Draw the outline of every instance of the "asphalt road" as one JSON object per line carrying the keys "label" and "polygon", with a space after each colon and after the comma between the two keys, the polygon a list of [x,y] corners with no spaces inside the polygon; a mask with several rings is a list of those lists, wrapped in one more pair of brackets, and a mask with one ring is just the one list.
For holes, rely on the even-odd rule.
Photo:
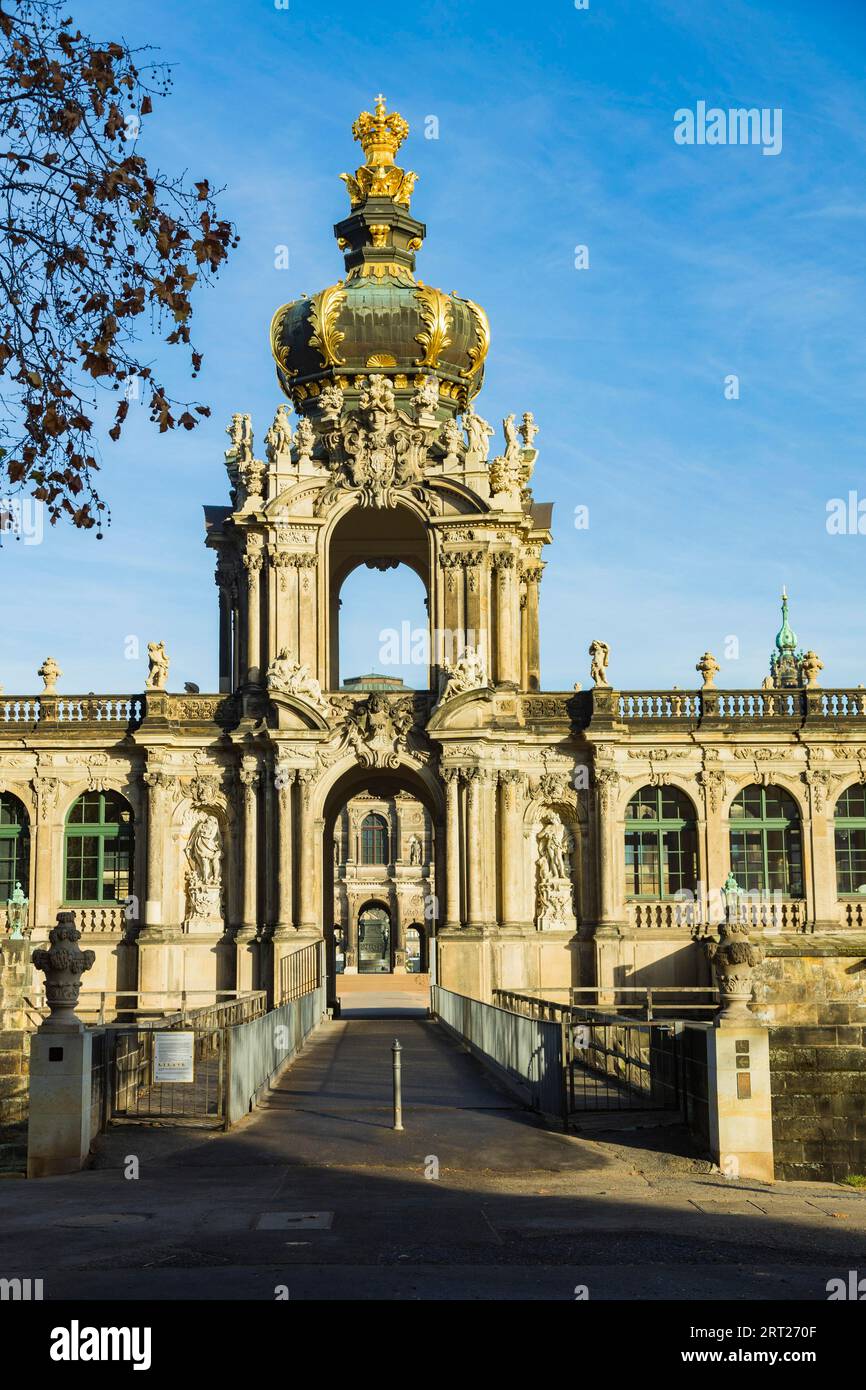
{"label": "asphalt road", "polygon": [[[498,1087],[436,1024],[408,1012],[399,1018],[353,1017],[323,1026],[262,1105],[230,1133],[142,1124],[115,1126],[99,1140],[94,1166],[83,1174],[36,1182],[0,1181],[0,1274],[43,1279],[45,1299],[393,1299],[572,1300],[585,1287],[590,1299],[826,1299],[826,1281],[866,1267],[866,1194],[831,1185],[731,1183],[695,1154],[680,1128],[634,1129],[571,1138],[545,1129]],[[390,1048],[396,1032],[403,1046],[405,1132],[391,1130]]]}

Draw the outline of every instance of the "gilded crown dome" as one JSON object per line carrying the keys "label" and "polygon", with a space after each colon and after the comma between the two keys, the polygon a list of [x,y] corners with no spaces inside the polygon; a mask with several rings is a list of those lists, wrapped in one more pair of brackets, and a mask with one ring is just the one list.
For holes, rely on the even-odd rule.
{"label": "gilded crown dome", "polygon": [[415,257],[427,230],[408,210],[417,175],[398,167],[394,157],[408,134],[408,124],[397,112],[386,113],[384,97],[378,96],[374,113],[363,112],[352,128],[367,158],[353,175],[343,174],[351,202],[350,214],[333,229],[345,258],[345,278],[311,297],[305,296],[278,309],[271,323],[271,344],[281,388],[302,413],[315,413],[317,397],[329,382],[342,388],[349,409],[360,393],[362,380],[372,372],[390,377],[397,398],[407,399],[431,376],[437,379],[440,411],[444,418],[463,409],[481,388],[490,335],[486,313],[473,301],[435,289],[414,279]]}

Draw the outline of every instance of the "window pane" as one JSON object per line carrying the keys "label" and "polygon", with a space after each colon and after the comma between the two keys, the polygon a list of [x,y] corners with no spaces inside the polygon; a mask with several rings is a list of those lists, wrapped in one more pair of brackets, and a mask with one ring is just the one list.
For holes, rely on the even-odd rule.
{"label": "window pane", "polygon": [[837,818],[866,819],[866,786],[859,783],[846,789],[839,798],[836,805],[835,814]]}

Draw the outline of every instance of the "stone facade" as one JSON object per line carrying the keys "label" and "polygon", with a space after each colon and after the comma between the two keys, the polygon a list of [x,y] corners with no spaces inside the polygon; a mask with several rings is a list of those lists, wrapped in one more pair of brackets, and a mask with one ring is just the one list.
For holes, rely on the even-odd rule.
{"label": "stone facade", "polygon": [[[501,445],[474,407],[489,346],[489,327],[479,305],[415,281],[414,260],[426,229],[408,213],[413,178],[393,162],[405,125],[379,103],[355,125],[368,160],[348,182],[352,212],[336,229],[347,267],[339,284],[277,310],[270,332],[279,383],[297,411],[280,406],[258,459],[249,415],[233,416],[225,459],[230,501],[205,508],[206,543],[216,559],[219,618],[219,693],[169,693],[169,659],[161,642],[151,643],[147,686],[137,695],[67,695],[56,661],[43,663],[43,695],[0,696],[0,786],[24,807],[30,838],[28,894],[33,941],[44,940],[60,909],[70,908],[96,961],[82,991],[137,991],[144,1005],[260,986],[274,996],[281,957],[325,936],[334,993],[334,923],[351,924],[349,875],[334,875],[334,832],[346,836],[346,807],[364,795],[389,806],[408,796],[423,807],[425,922],[436,939],[440,983],[487,1000],[495,989],[708,984],[705,939],[720,920],[719,890],[732,873],[732,836],[748,826],[738,796],[784,791],[796,849],[796,883],[748,907],[766,955],[755,979],[771,978],[774,958],[843,960],[861,997],[866,944],[866,893],[838,891],[833,817],[840,795],[866,782],[865,692],[817,688],[818,657],[798,651],[786,612],[763,689],[719,691],[711,652],[697,662],[702,684],[690,690],[621,691],[611,682],[616,657],[600,639],[574,658],[574,676],[593,687],[548,693],[541,689],[538,606],[552,508],[532,495],[538,429],[530,412],[505,418]],[[422,691],[343,689],[339,669],[339,595],[344,579],[361,563],[386,569],[408,564],[427,587],[430,680]],[[77,901],[68,894],[69,813],[87,792],[120,794],[133,830],[129,891],[121,901]],[[658,847],[666,868],[648,890],[652,860],[633,809],[647,788],[640,815],[659,792]],[[687,845],[691,903],[666,878],[674,835]],[[387,893],[406,886],[398,865]],[[663,828],[668,801],[678,829]]]}
{"label": "stone facade", "polygon": [[[364,794],[353,797],[336,820],[334,842],[334,930],[339,932],[339,956],[335,963],[344,974],[382,971],[386,973],[426,972],[428,962],[428,926],[435,874],[433,855],[433,825],[422,803],[401,792],[387,798]],[[369,950],[362,961],[358,934],[363,931],[363,917],[372,911],[387,916],[386,944],[379,960]]]}
{"label": "stone facade", "polygon": [[773,1137],[776,1179],[838,1182],[852,1174],[866,1175],[866,1027],[850,1024],[811,1027],[776,1027],[770,1029],[770,1066],[772,1085]]}

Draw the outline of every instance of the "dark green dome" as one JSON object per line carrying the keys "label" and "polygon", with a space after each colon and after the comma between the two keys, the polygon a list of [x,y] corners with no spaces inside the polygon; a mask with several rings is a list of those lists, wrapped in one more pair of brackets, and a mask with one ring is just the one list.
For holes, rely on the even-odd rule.
{"label": "dark green dome", "polygon": [[463,409],[481,388],[490,335],[486,314],[475,302],[425,285],[414,278],[415,252],[421,246],[427,228],[407,211],[416,176],[395,166],[393,156],[409,128],[397,113],[385,114],[384,99],[377,99],[376,116],[364,112],[353,128],[368,157],[353,177],[345,174],[353,210],[334,230],[345,256],[346,278],[311,297],[304,297],[278,309],[271,323],[271,346],[281,387],[301,412],[314,413],[316,398],[327,383],[335,383],[343,389],[349,409],[358,394],[357,379],[373,372],[390,377],[399,403],[408,399],[429,376],[438,378],[440,409],[447,415]]}

